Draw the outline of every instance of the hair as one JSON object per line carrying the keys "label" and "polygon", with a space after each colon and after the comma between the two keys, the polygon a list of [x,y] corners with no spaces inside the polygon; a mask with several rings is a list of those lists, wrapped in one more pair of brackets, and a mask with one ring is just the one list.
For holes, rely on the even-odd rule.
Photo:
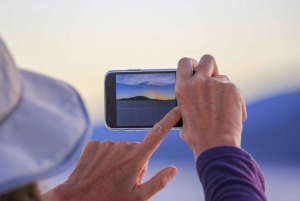
{"label": "hair", "polygon": [[0,195],[0,201],[43,201],[43,200],[40,194],[37,183],[35,182],[28,185],[24,186],[23,186],[8,192],[2,195]]}

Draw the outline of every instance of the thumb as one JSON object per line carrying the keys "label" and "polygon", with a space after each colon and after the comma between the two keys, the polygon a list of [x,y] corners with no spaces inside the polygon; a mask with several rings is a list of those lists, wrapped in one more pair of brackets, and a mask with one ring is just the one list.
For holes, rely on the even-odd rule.
{"label": "thumb", "polygon": [[142,197],[149,199],[154,195],[165,187],[167,186],[167,185],[174,177],[178,173],[178,169],[177,168],[173,166],[170,166],[163,169],[158,172],[149,180],[140,186],[141,192],[143,194]]}

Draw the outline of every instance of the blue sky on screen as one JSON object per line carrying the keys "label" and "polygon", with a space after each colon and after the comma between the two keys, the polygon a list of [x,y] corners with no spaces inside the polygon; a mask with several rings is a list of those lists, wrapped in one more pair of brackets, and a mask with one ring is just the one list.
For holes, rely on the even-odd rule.
{"label": "blue sky on screen", "polygon": [[134,85],[143,83],[147,83],[150,85],[159,85],[161,86],[171,84],[175,84],[175,74],[173,73],[157,73],[155,74],[129,74],[117,75],[116,80],[117,83],[125,84],[130,85]]}
{"label": "blue sky on screen", "polygon": [[117,99],[134,97],[137,96],[144,96],[153,99],[166,100],[171,99],[175,99],[174,91],[175,85],[175,73],[163,73],[161,74],[132,74],[116,75],[116,83],[117,81],[116,87]]}

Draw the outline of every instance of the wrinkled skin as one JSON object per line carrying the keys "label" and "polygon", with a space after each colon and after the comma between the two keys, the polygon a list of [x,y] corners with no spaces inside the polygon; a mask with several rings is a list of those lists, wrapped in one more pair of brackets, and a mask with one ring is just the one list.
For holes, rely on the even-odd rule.
{"label": "wrinkled skin", "polygon": [[129,142],[123,141],[116,143],[109,141],[89,141],[86,145],[78,162],[73,172],[64,183],[44,194],[44,199],[53,201],[60,200],[73,200],[104,201],[108,200],[129,201],[141,201],[148,200],[155,194],[165,187],[176,174],[178,171],[174,166],[170,166],[163,169],[149,180],[143,183],[143,178],[147,170],[148,163],[151,156],[161,143],[174,124],[180,119],[181,115],[184,123],[180,134],[182,139],[188,143],[194,153],[195,159],[205,150],[218,146],[232,146],[241,147],[241,141],[242,123],[247,117],[244,98],[242,93],[225,75],[219,75],[218,69],[215,61],[213,57],[209,55],[204,55],[198,64],[195,59],[184,58],[179,61],[176,77],[176,85],[175,92],[179,107],[175,108],[166,115],[164,119],[154,126],[141,143]]}
{"label": "wrinkled skin", "polygon": [[91,201],[104,201],[108,200],[129,201],[142,201],[149,200],[155,194],[165,187],[178,172],[177,168],[170,166],[161,170],[149,180],[143,183],[143,178],[146,173],[149,160],[151,156],[161,143],[174,124],[178,122],[181,116],[178,106],[167,114],[160,122],[156,124],[141,143],[122,141],[115,143],[111,141],[104,141],[102,142],[94,140],[88,142],[85,146],[78,162],[74,170],[67,180],[62,184],[51,190],[44,195],[45,200],[58,201],[58,200]]}
{"label": "wrinkled skin", "polygon": [[241,91],[224,75],[219,75],[218,69],[215,61],[213,57],[209,55],[204,55],[198,64],[195,59],[185,58],[181,59],[178,64],[178,68],[176,76],[176,85],[175,92],[176,96],[183,120],[183,126],[181,132],[181,138],[186,141],[193,151],[195,159],[204,151],[213,147],[226,145],[240,147],[241,145],[242,122],[247,119],[244,97]]}

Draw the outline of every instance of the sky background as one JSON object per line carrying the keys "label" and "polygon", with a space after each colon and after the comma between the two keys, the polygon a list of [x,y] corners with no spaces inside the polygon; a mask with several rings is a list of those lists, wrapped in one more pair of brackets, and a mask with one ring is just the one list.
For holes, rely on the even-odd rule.
{"label": "sky background", "polygon": [[[103,125],[104,109],[104,76],[108,70],[168,68],[176,68],[179,60],[183,57],[190,57],[199,60],[203,54],[210,54],[215,57],[221,74],[227,75],[244,93],[248,104],[279,94],[300,89],[300,23],[299,0],[158,0],[145,1],[137,0],[66,0],[62,1],[54,0],[0,0],[0,34],[8,46],[19,67],[48,75],[64,81],[74,86],[82,95],[87,105],[95,125]],[[299,200],[299,166],[279,169],[274,163],[268,168],[264,168],[267,182],[267,194],[273,194],[269,200]],[[204,198],[193,188],[201,186],[195,178],[194,162],[186,170],[180,169],[177,182],[172,182],[165,192],[169,196],[174,196],[179,200],[192,200],[187,196]],[[156,168],[152,162],[147,177],[152,176],[155,171],[163,166],[160,162]],[[67,172],[64,177],[58,176],[53,185],[63,181],[68,176]],[[104,131],[104,136],[116,136]],[[181,193],[182,186],[187,187],[185,193]],[[297,117],[292,125],[298,125]],[[186,165],[178,160],[178,166]],[[267,146],[257,146],[258,150]],[[196,182],[190,186],[191,179]],[[291,147],[283,142],[283,146]],[[125,136],[122,132],[118,137]],[[258,135],[255,139],[262,139]],[[159,200],[173,200],[164,198]],[[164,160],[166,164],[170,160]]]}
{"label": "sky background", "polygon": [[213,54],[218,64],[220,73],[228,76],[244,93],[248,103],[254,102],[273,95],[299,89],[300,83],[299,75],[300,67],[300,0],[294,0],[214,0],[210,1],[198,0],[161,0],[143,1],[133,0],[129,1],[115,0],[108,1],[100,0],[68,0],[64,1],[50,0],[14,0],[6,1],[2,0],[0,8],[0,34],[10,49],[18,65],[23,68],[58,78],[75,86],[84,97],[95,124],[103,124],[103,113],[104,76],[107,71],[115,69],[150,68],[176,68],[178,60],[183,57],[191,57],[198,60],[204,54]]}
{"label": "sky background", "polygon": [[136,74],[116,75],[116,83],[117,81],[116,87],[117,99],[134,97],[137,96],[144,96],[152,99],[165,100],[171,99],[175,99],[174,91],[175,87],[175,73],[163,73],[161,74]]}

